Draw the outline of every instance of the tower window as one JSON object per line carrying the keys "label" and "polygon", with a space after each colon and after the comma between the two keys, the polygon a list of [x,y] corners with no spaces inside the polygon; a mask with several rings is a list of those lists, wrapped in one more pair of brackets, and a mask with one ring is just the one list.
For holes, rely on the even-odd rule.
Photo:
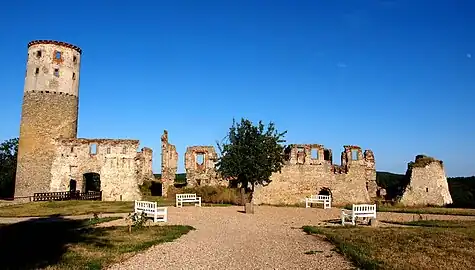
{"label": "tower window", "polygon": [[61,58],[61,52],[59,51],[55,51],[55,59],[60,60]]}
{"label": "tower window", "polygon": [[73,62],[76,63],[77,61],[77,57],[75,56],[73,56]]}
{"label": "tower window", "polygon": [[35,74],[39,74],[39,68],[36,68],[35,70]]}
{"label": "tower window", "polygon": [[59,69],[54,69],[54,76],[59,77]]}
{"label": "tower window", "polygon": [[110,154],[111,152],[111,148],[109,146],[106,151],[107,151],[107,154]]}
{"label": "tower window", "polygon": [[76,78],[76,76],[74,72],[73,71],[72,78],[74,81]]}
{"label": "tower window", "polygon": [[41,49],[40,51],[39,49],[36,53],[37,58],[40,58],[42,55]]}
{"label": "tower window", "polygon": [[126,154],[127,152],[127,148],[125,145],[122,150],[122,154]]}

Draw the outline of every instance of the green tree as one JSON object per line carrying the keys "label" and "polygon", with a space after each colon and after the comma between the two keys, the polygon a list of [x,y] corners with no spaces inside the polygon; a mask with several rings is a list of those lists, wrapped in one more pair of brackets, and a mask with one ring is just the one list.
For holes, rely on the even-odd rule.
{"label": "green tree", "polygon": [[16,171],[17,160],[18,146],[18,138],[16,138],[7,140],[0,144],[0,198],[12,198],[14,194],[14,187]]}
{"label": "green tree", "polygon": [[249,201],[252,201],[252,195],[256,185],[260,185],[264,186],[270,183],[270,176],[275,172],[280,172],[284,162],[284,147],[281,143],[286,142],[283,138],[287,131],[280,133],[277,131],[274,123],[270,122],[267,127],[260,120],[257,126],[247,119],[242,118],[239,124],[233,118],[233,123],[223,144],[217,143],[220,155],[216,164],[216,168],[223,178],[235,180],[241,187],[242,194],[250,192]]}

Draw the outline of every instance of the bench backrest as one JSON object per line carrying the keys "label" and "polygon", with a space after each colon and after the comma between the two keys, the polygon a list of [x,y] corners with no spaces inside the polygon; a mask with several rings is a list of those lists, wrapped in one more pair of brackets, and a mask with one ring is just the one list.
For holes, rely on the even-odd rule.
{"label": "bench backrest", "polygon": [[310,199],[311,197],[311,199],[324,200],[329,200],[331,199],[330,195],[311,195]]}
{"label": "bench backrest", "polygon": [[196,194],[176,194],[176,199],[196,199],[197,195],[196,197]]}
{"label": "bench backrest", "polygon": [[139,210],[144,211],[156,211],[157,207],[157,202],[139,201],[135,201],[135,211]]}
{"label": "bench backrest", "polygon": [[376,213],[376,204],[354,204],[353,203],[352,208],[353,213]]}

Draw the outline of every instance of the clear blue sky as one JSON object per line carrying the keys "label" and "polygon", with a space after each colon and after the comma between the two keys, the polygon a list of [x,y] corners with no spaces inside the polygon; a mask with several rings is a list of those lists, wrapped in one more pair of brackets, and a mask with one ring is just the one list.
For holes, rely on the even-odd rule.
{"label": "clear blue sky", "polygon": [[233,118],[245,117],[254,120],[274,121],[279,129],[288,130],[287,143],[320,143],[332,149],[337,164],[344,144],[354,144],[374,151],[378,170],[404,173],[407,164],[420,152],[444,160],[448,176],[466,176],[475,174],[475,109],[475,1],[380,1],[374,0],[290,1],[181,1],[168,1],[66,1],[59,4],[55,1],[5,1],[0,10],[0,68],[1,114],[0,141],[18,136],[28,41],[38,39],[52,39],[74,43],[83,49],[80,84],[79,137],[96,138],[125,138],[140,139],[142,145],[154,149],[154,172],[160,172],[160,137],[164,129],[168,130],[171,143],[175,144],[179,153],[179,172],[184,170],[184,152],[188,145],[213,145],[225,136]]}

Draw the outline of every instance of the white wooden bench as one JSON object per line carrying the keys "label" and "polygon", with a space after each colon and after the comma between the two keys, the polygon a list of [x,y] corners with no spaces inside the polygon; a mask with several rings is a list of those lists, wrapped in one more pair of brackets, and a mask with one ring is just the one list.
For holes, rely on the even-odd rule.
{"label": "white wooden bench", "polygon": [[196,194],[176,194],[176,207],[183,207],[183,203],[195,203],[195,206],[197,206],[201,207],[201,197],[197,197]]}
{"label": "white wooden bench", "polygon": [[[368,217],[372,218],[376,218],[376,204],[353,204],[352,206],[352,210],[350,210],[342,209],[341,216],[341,222],[343,226],[347,223],[351,223],[353,225],[357,224],[355,222],[357,217],[361,217],[365,218]],[[344,221],[348,218],[352,219],[351,220],[351,222],[348,222]]]}
{"label": "white wooden bench", "polygon": [[312,203],[319,203],[323,204],[325,210],[331,208],[331,196],[329,195],[312,195],[309,197],[305,198],[306,208],[308,208],[310,207]]}
{"label": "white wooden bench", "polygon": [[167,218],[168,214],[167,207],[157,207],[157,202],[139,201],[135,200],[135,204],[134,211],[136,213],[140,213],[144,212],[147,217],[151,216],[154,220],[154,222],[160,221],[165,222],[167,222]]}

